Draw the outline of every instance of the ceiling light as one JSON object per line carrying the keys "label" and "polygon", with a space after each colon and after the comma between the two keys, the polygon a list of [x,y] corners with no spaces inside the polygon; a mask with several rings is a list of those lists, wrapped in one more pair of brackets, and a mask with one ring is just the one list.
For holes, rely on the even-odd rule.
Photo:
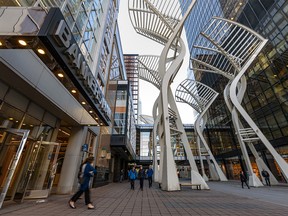
{"label": "ceiling light", "polygon": [[37,49],[38,53],[44,55],[45,53],[46,52],[42,49]]}
{"label": "ceiling light", "polygon": [[84,104],[82,105],[85,105],[87,103],[84,101],[80,103]]}
{"label": "ceiling light", "polygon": [[8,119],[11,121],[14,119],[11,117]]}
{"label": "ceiling light", "polygon": [[19,44],[20,44],[24,46],[28,45],[27,44],[24,40],[18,40]]}
{"label": "ceiling light", "polygon": [[242,5],[244,3],[240,2],[239,5]]}
{"label": "ceiling light", "polygon": [[103,123],[100,123],[100,125],[103,125]]}
{"label": "ceiling light", "polygon": [[70,91],[75,94],[76,92],[76,90],[74,89]]}
{"label": "ceiling light", "polygon": [[231,16],[231,20],[234,20],[233,16],[232,18]]}
{"label": "ceiling light", "polygon": [[89,113],[93,113],[92,109],[91,111],[90,109]]}
{"label": "ceiling light", "polygon": [[1,41],[0,42],[0,46],[2,46],[3,45]]}
{"label": "ceiling light", "polygon": [[63,78],[65,76],[61,73],[56,74],[59,76],[57,77]]}

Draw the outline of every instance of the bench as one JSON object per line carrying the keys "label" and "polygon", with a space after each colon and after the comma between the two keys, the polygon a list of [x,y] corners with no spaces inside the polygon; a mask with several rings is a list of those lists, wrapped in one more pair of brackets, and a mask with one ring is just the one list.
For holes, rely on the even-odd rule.
{"label": "bench", "polygon": [[197,184],[185,183],[179,183],[180,187],[180,188],[186,186],[191,186],[189,187],[195,186],[197,190],[201,190],[201,184]]}

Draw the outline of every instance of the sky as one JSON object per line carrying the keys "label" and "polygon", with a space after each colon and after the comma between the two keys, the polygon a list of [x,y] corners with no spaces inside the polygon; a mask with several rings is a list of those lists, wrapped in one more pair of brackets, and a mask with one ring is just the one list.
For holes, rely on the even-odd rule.
{"label": "sky", "polygon": [[[120,7],[118,19],[120,32],[121,41],[124,55],[125,54],[154,55],[160,55],[162,50],[164,46],[149,39],[137,33],[134,29],[131,23],[128,12],[128,0],[120,0]],[[147,82],[140,79],[139,88],[139,97],[141,101],[142,105],[142,114],[152,116],[153,105],[155,101],[159,94],[159,90],[151,84]],[[174,80],[171,86],[172,90],[174,94],[177,87],[183,80],[187,78],[187,73],[189,65],[189,51],[187,46],[186,52],[186,56],[182,65],[182,66]],[[186,104],[176,102],[183,124],[194,124],[195,119],[193,113],[193,108]],[[184,30],[182,34],[182,39],[186,40]]]}

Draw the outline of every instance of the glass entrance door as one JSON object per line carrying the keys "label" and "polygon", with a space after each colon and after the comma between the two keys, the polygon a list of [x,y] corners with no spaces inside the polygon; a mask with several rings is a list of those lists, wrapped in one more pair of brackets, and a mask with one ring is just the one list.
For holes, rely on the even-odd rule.
{"label": "glass entrance door", "polygon": [[17,178],[18,174],[17,173],[21,172],[20,165],[22,165],[23,155],[22,153],[25,148],[27,139],[30,131],[29,130],[13,129],[2,129],[0,132],[0,190],[0,208],[2,207],[4,200],[10,200],[13,198],[15,185],[17,185]]}
{"label": "glass entrance door", "polygon": [[60,148],[60,144],[59,143],[43,141],[38,141],[33,144],[30,155],[27,168],[23,171],[22,177],[18,185],[14,199],[15,200],[19,200],[23,201],[23,199],[36,198],[47,198],[49,195],[52,188],[55,175],[57,168],[57,160]]}

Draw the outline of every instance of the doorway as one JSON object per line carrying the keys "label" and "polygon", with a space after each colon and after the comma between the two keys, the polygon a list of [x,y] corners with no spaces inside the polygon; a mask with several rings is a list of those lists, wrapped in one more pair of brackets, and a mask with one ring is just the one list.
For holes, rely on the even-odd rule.
{"label": "doorway", "polygon": [[41,198],[46,198],[49,196],[53,183],[57,167],[57,160],[60,148],[60,144],[55,142],[50,142],[41,140],[39,141],[35,141],[28,138],[30,130],[6,129],[2,129],[0,139],[0,209],[2,206],[4,201],[10,201],[21,202],[25,199],[34,198],[34,199]]}
{"label": "doorway", "polygon": [[13,199],[14,195],[14,189],[17,184],[17,175],[21,170],[20,168],[23,161],[23,156],[22,152],[25,151],[26,144],[30,130],[12,129],[2,129],[0,139],[0,208],[2,207],[4,200],[9,200]]}

